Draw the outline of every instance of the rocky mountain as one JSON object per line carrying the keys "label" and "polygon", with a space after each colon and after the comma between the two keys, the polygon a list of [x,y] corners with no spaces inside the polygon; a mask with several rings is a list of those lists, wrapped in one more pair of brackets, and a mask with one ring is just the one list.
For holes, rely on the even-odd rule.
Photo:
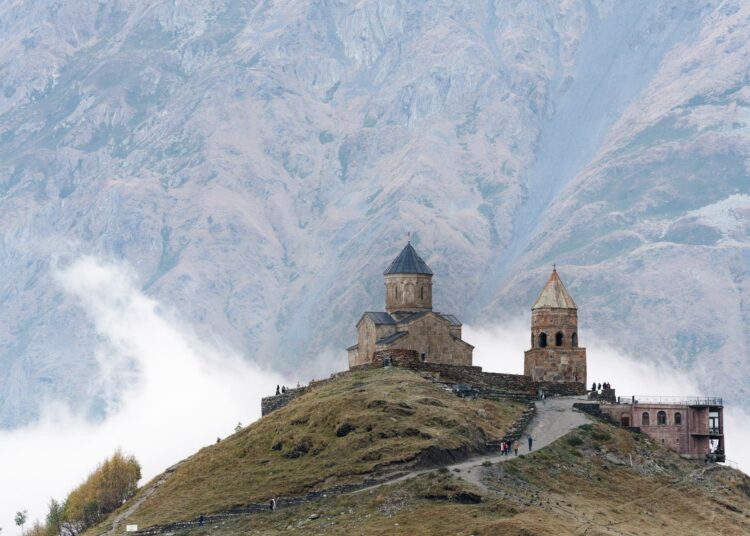
{"label": "rocky mountain", "polygon": [[33,419],[42,399],[62,399],[97,410],[97,384],[80,380],[96,376],[98,337],[84,311],[60,287],[54,272],[84,253],[129,264],[135,270],[145,292],[176,311],[205,339],[221,339],[255,360],[282,370],[303,370],[312,360],[342,357],[358,313],[382,304],[381,272],[402,246],[407,231],[436,274],[437,306],[476,326],[498,323],[526,312],[554,260],[578,303],[586,330],[637,356],[697,371],[705,389],[743,400],[748,384],[750,178],[748,174],[748,67],[750,6],[738,0],[398,1],[112,1],[25,2],[11,0],[0,5],[0,425],[10,426]]}

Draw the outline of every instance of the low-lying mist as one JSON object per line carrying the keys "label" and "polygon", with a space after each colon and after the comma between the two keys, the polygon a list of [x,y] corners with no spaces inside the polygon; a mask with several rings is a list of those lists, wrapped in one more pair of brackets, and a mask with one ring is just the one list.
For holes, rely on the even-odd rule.
{"label": "low-lying mist", "polygon": [[5,535],[21,533],[13,522],[14,511],[28,508],[30,521],[44,519],[49,498],[62,499],[119,446],[127,454],[134,454],[143,466],[143,483],[166,468],[202,447],[230,434],[238,423],[248,424],[260,416],[260,397],[272,394],[277,384],[291,383],[272,372],[262,369],[231,350],[201,341],[168,310],[142,293],[134,275],[126,266],[104,262],[91,257],[82,257],[55,276],[65,292],[76,298],[95,326],[102,342],[97,354],[101,373],[96,379],[82,378],[81,383],[96,381],[104,394],[105,418],[99,422],[90,422],[82,409],[68,407],[56,402],[46,404],[39,421],[30,426],[0,433],[0,527]]}

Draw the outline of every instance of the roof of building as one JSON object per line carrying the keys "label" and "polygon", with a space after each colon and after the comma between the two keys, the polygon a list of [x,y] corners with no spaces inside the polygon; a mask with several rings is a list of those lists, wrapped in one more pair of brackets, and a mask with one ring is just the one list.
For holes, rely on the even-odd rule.
{"label": "roof of building", "polygon": [[384,272],[384,275],[397,274],[416,274],[433,275],[433,273],[426,263],[416,252],[409,242]]}
{"label": "roof of building", "polygon": [[389,344],[399,339],[408,334],[408,332],[397,332],[395,333],[380,339],[375,342],[376,345]]}
{"label": "roof of building", "polygon": [[452,325],[454,325],[461,326],[462,324],[455,315],[437,313],[445,319]]}
{"label": "roof of building", "polygon": [[539,296],[532,307],[532,309],[547,308],[568,308],[577,309],[577,307],[558,275],[554,267],[553,271]]}
{"label": "roof of building", "polygon": [[367,316],[372,320],[375,325],[386,325],[395,324],[396,320],[387,312],[365,312],[363,316]]}

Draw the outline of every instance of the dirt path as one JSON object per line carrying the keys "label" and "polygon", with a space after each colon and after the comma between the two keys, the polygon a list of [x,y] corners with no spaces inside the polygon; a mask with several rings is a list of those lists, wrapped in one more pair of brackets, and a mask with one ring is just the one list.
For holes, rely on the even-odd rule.
{"label": "dirt path", "polygon": [[[527,439],[529,435],[533,438],[533,450],[541,449],[581,425],[590,422],[589,416],[572,408],[574,403],[585,401],[587,397],[559,397],[536,403],[536,415],[524,433],[519,442],[519,454],[524,454],[529,452]],[[483,490],[488,491],[487,487],[481,482],[481,476],[483,465],[487,462],[494,463],[503,462],[513,459],[515,455],[505,456],[498,454],[493,454],[471,458],[463,462],[447,466],[455,475],[460,477]],[[408,480],[433,471],[431,470],[415,471],[400,477],[382,482],[372,486],[360,489],[352,493],[363,493],[387,485]]]}
{"label": "dirt path", "polygon": [[102,535],[105,536],[113,536],[118,535],[124,532],[124,527],[118,530],[118,526],[127,518],[135,512],[145,500],[149,498],[171,475],[183,462],[180,462],[170,467],[151,484],[144,491],[129,507],[118,514],[113,518],[111,526],[109,530]]}

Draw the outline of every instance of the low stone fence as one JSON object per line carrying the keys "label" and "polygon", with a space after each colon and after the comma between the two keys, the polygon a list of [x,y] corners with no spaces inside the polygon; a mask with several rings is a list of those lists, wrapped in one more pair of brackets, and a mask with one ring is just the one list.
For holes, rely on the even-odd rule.
{"label": "low stone fence", "polygon": [[599,419],[615,426],[619,426],[619,423],[616,421],[609,415],[601,410],[600,404],[596,403],[574,403],[573,406],[574,408],[587,414],[595,417]]}
{"label": "low stone fence", "polygon": [[[276,499],[276,509],[283,508],[327,498],[333,496],[354,491],[375,485],[382,481],[374,479],[367,479],[357,484],[343,484],[320,491],[310,492],[304,495],[293,497],[282,497]],[[217,513],[203,515],[203,526],[225,521],[245,515],[270,511],[270,503],[250,503],[245,505],[237,507]],[[133,533],[142,536],[171,533],[177,530],[195,528],[201,526],[200,517],[193,520],[153,526]]]}
{"label": "low stone fence", "polygon": [[417,371],[424,371],[438,375],[440,381],[467,384],[481,391],[491,391],[507,393],[516,393],[536,398],[539,389],[544,390],[547,395],[560,396],[586,395],[586,387],[582,383],[568,382],[535,382],[527,375],[484,372],[481,367],[475,366],[455,365],[420,361],[417,351],[407,350],[386,350],[374,352],[372,364],[359,366],[358,369],[382,367],[387,362],[392,365]]}
{"label": "low stone fence", "polygon": [[292,400],[305,393],[308,388],[300,387],[302,388],[288,389],[285,392],[280,394],[262,398],[261,402],[262,416],[264,416],[288,404]]}
{"label": "low stone fence", "polygon": [[529,406],[515,422],[514,422],[501,439],[494,441],[488,442],[487,445],[490,448],[499,448],[501,443],[505,441],[514,442],[519,441],[530,423],[536,415],[536,408],[534,403],[530,403]]}

